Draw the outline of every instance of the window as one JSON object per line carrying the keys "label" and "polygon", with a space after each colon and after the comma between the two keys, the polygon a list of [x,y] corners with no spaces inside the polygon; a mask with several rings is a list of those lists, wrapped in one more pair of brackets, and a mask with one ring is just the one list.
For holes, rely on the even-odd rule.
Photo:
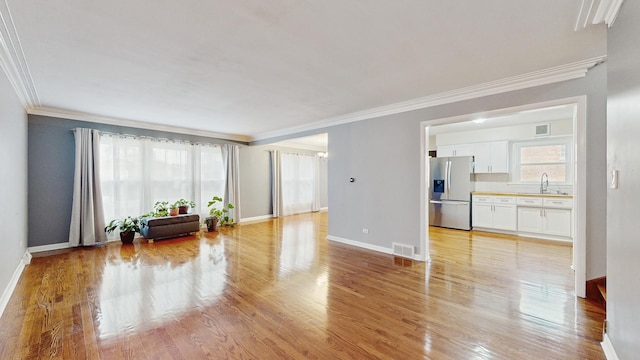
{"label": "window", "polygon": [[549,181],[558,184],[569,184],[573,182],[572,169],[571,144],[571,138],[561,138],[547,139],[543,141],[518,142],[513,144],[513,160],[514,158],[512,181],[524,183],[540,182],[541,176],[544,172],[549,175]]}
{"label": "window", "polygon": [[281,170],[283,215],[288,215],[313,211],[314,199],[314,194],[317,176],[317,158],[312,155],[306,155],[282,153],[281,158]]}
{"label": "window", "polygon": [[155,201],[167,201],[172,203],[181,198],[194,201],[197,205],[193,212],[203,216],[208,214],[207,203],[214,195],[223,196],[225,187],[225,175],[221,147],[217,146],[184,143],[126,136],[109,135],[103,134],[100,140],[100,173],[105,221],[130,215],[137,216],[150,212]]}

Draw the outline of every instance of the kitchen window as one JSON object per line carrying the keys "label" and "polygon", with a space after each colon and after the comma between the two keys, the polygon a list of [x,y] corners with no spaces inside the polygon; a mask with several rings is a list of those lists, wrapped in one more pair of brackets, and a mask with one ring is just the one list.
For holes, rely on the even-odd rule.
{"label": "kitchen window", "polygon": [[549,181],[558,184],[571,184],[573,181],[571,147],[572,139],[568,137],[513,143],[513,164],[512,181],[520,183],[539,183],[543,173],[549,174]]}

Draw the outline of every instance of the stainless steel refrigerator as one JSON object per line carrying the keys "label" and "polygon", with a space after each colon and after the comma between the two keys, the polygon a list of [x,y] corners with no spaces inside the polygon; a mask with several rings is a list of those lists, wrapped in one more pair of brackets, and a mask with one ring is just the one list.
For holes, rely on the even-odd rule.
{"label": "stainless steel refrigerator", "polygon": [[471,192],[475,190],[474,160],[473,156],[466,156],[464,157],[452,157],[434,158],[430,159],[430,178],[429,225],[456,229],[471,230]]}

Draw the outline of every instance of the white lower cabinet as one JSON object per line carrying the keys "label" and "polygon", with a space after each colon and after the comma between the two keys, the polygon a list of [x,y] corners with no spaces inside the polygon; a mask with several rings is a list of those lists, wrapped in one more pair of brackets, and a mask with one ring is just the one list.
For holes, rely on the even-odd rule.
{"label": "white lower cabinet", "polygon": [[524,232],[539,233],[543,233],[542,210],[541,208],[518,207],[518,231]]}
{"label": "white lower cabinet", "polygon": [[572,238],[572,213],[573,199],[569,198],[524,196],[472,195],[472,228],[480,228],[488,231],[495,230],[514,232],[528,236],[559,240],[564,240]]}
{"label": "white lower cabinet", "polygon": [[483,204],[475,204],[475,202],[472,206],[472,223],[473,227],[493,228],[493,204],[489,203],[490,204],[481,203]]}
{"label": "white lower cabinet", "polygon": [[[572,199],[528,198],[518,198],[518,204],[523,205],[518,207],[518,231],[522,232],[556,236],[567,237],[572,237]],[[541,207],[531,207],[536,205]]]}
{"label": "white lower cabinet", "polygon": [[494,229],[515,231],[517,227],[517,214],[515,202],[515,197],[499,196],[473,196],[472,211],[472,223],[473,227],[478,227],[490,229]]}
{"label": "white lower cabinet", "polygon": [[543,210],[544,214],[544,222],[543,233],[551,235],[570,237],[571,235],[571,210],[567,209],[552,209],[546,208]]}

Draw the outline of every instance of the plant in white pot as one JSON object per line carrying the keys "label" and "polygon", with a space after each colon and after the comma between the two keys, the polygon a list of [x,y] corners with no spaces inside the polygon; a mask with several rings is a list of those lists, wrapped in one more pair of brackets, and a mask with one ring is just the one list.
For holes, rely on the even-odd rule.
{"label": "plant in white pot", "polygon": [[209,232],[213,232],[217,231],[217,226],[229,226],[234,227],[234,222],[232,217],[231,219],[228,215],[229,210],[234,208],[233,204],[229,203],[226,208],[224,206],[219,209],[216,205],[223,202],[222,198],[218,196],[214,196],[208,203],[208,207],[210,208],[209,216],[204,221],[206,225]]}

